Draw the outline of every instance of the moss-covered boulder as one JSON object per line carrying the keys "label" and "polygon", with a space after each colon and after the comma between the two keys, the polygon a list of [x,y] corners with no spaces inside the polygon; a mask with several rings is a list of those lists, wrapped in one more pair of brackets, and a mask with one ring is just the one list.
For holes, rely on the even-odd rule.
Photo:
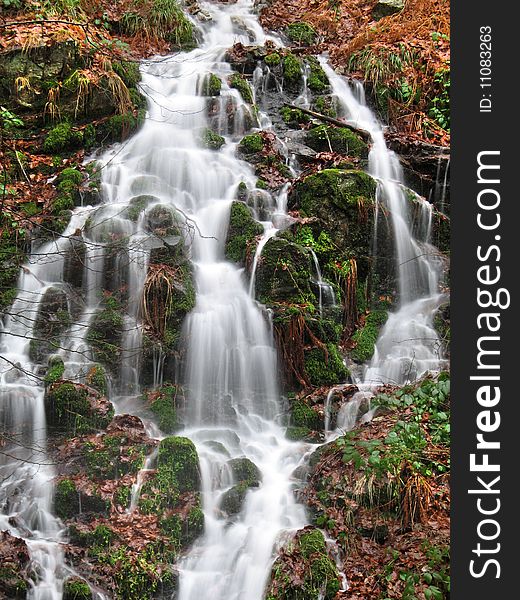
{"label": "moss-covered boulder", "polygon": [[250,157],[251,155],[256,154],[262,151],[264,147],[264,141],[262,137],[259,133],[249,134],[243,137],[238,147],[239,154],[246,157]]}
{"label": "moss-covered boulder", "polygon": [[311,257],[307,250],[301,246],[287,240],[275,237],[270,239],[265,245],[258,263],[255,282],[256,297],[264,304],[270,304],[274,302],[283,302],[299,304],[311,303],[316,304],[317,300],[310,286],[312,268]]}
{"label": "moss-covered boulder", "polygon": [[378,309],[370,312],[365,319],[364,325],[357,330],[352,337],[352,341],[355,342],[355,346],[350,353],[351,358],[357,362],[364,363],[372,358],[381,327],[383,326],[387,319],[388,315],[386,310]]}
{"label": "moss-covered boulder", "polygon": [[309,56],[305,59],[309,69],[307,84],[310,90],[316,94],[324,94],[330,91],[330,83],[324,70],[321,66],[317,58],[313,56]]}
{"label": "moss-covered boulder", "polygon": [[326,152],[331,150],[335,152],[346,154],[352,157],[366,158],[368,155],[368,146],[362,139],[348,128],[337,127],[325,125],[321,125],[307,131],[305,137],[305,143],[318,152]]}
{"label": "moss-covered boulder", "polygon": [[235,482],[245,482],[249,485],[257,485],[261,480],[261,473],[257,466],[249,459],[245,457],[233,458],[227,462],[227,465],[230,469]]}
{"label": "moss-covered boulder", "polygon": [[89,585],[84,581],[84,580],[75,577],[70,579],[65,582],[63,592],[63,600],[92,600],[93,596]]}
{"label": "moss-covered boulder", "polygon": [[45,292],[39,305],[35,320],[33,332],[33,338],[30,344],[30,356],[32,361],[41,363],[51,354],[55,353],[60,347],[60,341],[61,337],[71,322],[68,299],[64,290],[57,287],[50,287]]}
{"label": "moss-covered boulder", "polygon": [[255,245],[256,238],[263,233],[263,226],[254,219],[248,206],[242,202],[236,201],[231,204],[229,227],[227,233],[225,247],[225,254],[227,259],[242,265],[246,263],[247,257],[254,253],[253,249]]}
{"label": "moss-covered boulder", "polygon": [[320,598],[327,600],[332,600],[340,588],[340,579],[337,567],[333,559],[329,555],[323,535],[319,530],[311,527],[307,527],[297,532],[295,538],[284,547],[283,552],[275,562],[272,569],[266,596],[266,600],[316,600]]}
{"label": "moss-covered boulder", "polygon": [[203,147],[212,150],[219,150],[225,143],[225,138],[222,136],[216,133],[210,128],[206,128],[200,137],[200,141]]}
{"label": "moss-covered boulder", "polygon": [[122,350],[122,338],[124,326],[124,317],[121,306],[114,297],[107,297],[105,304],[93,318],[89,326],[87,333],[87,339],[91,347],[95,360],[101,364],[114,374],[118,372]]}
{"label": "moss-covered boulder", "polygon": [[300,88],[302,81],[303,73],[301,60],[291,53],[287,53],[284,57],[282,63],[284,84],[290,89],[296,90]]}
{"label": "moss-covered boulder", "polygon": [[242,98],[246,103],[251,104],[253,103],[253,93],[250,86],[248,82],[244,77],[237,73],[233,73],[229,80],[229,84],[231,88],[238,90]]}
{"label": "moss-covered boulder", "polygon": [[159,446],[156,472],[143,486],[139,501],[139,508],[141,512],[149,514],[160,512],[177,507],[181,494],[187,492],[198,492],[200,485],[200,477],[198,455],[194,444],[188,438],[172,436],[162,440]]}
{"label": "moss-covered boulder", "polygon": [[176,385],[167,383],[156,389],[145,392],[145,399],[151,411],[154,415],[157,424],[162,431],[166,434],[171,434],[179,428],[179,419],[177,405],[179,398],[184,398],[182,389]]}
{"label": "moss-covered boulder", "polygon": [[67,245],[65,250],[63,272],[63,281],[77,290],[81,289],[83,285],[83,280],[85,268],[86,254],[86,245],[81,230],[79,230],[69,237]]}
{"label": "moss-covered boulder", "polygon": [[310,383],[315,386],[330,385],[345,382],[351,374],[345,365],[337,346],[333,344],[327,344],[324,348],[319,347],[305,351],[305,370],[309,378]]}
{"label": "moss-covered boulder", "polygon": [[62,381],[58,380],[47,388],[45,396],[45,408],[48,425],[51,429],[61,432],[74,435],[83,434],[103,429],[110,423],[114,413],[112,405],[108,400],[98,394],[94,395],[91,389],[81,384],[77,384],[69,381]]}
{"label": "moss-covered boulder", "polygon": [[108,501],[102,499],[100,495],[79,490],[74,480],[70,479],[63,479],[56,484],[54,501],[55,511],[58,517],[62,519],[68,519],[76,517],[81,514],[90,513],[107,514],[109,510],[110,504]]}
{"label": "moss-covered boulder", "polygon": [[[296,184],[290,194],[288,203],[289,209],[298,210],[301,217],[316,217],[315,221],[308,223],[316,240],[323,230],[335,246],[356,259],[359,280],[365,280],[372,262],[374,223],[376,200],[376,181],[369,175],[359,170],[325,169],[304,179]],[[388,250],[378,246],[378,253]],[[386,233],[387,229],[381,228]],[[390,249],[389,254],[393,257]]]}
{"label": "moss-covered boulder", "polygon": [[214,73],[210,73],[205,75],[202,81],[201,88],[201,94],[203,95],[212,97],[220,95],[222,83],[221,79]]}

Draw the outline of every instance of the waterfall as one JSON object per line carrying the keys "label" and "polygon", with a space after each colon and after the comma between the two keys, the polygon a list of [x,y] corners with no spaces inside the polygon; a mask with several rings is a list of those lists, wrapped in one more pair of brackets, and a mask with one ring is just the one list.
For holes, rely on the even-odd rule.
{"label": "waterfall", "polygon": [[[53,481],[57,474],[47,452],[44,392],[37,365],[30,357],[30,344],[40,303],[47,289],[66,285],[64,256],[78,229],[83,231],[85,253],[82,289],[84,303],[56,350],[66,364],[66,377],[81,381],[92,362],[86,331],[103,306],[103,290],[125,294],[128,308],[122,327],[121,353],[109,394],[118,415],[127,412],[142,417],[149,435],[158,440],[163,435],[149,419],[140,399],[143,334],[143,298],[153,242],[146,221],[155,207],[167,207],[182,226],[195,279],[195,306],[182,326],[187,343],[184,377],[187,398],[184,435],[193,441],[199,454],[205,531],[179,563],[178,600],[199,600],[209,594],[213,600],[262,600],[273,559],[273,552],[285,533],[302,528],[307,522],[305,510],[295,499],[293,474],[309,448],[303,443],[288,441],[278,419],[282,411],[273,337],[269,318],[253,297],[255,269],[265,244],[287,221],[287,186],[282,189],[269,214],[263,216],[264,234],[258,245],[248,283],[242,270],[223,258],[230,208],[240,181],[253,191],[257,179],[251,166],[236,157],[237,142],[257,117],[226,80],[233,70],[224,60],[225,51],[236,42],[260,44],[281,41],[264,33],[252,11],[253,0],[239,0],[234,4],[200,3],[210,19],[201,25],[201,46],[190,52],[143,61],[141,87],[148,97],[147,121],[135,136],[101,156],[103,205],[78,208],[61,238],[42,247],[21,272],[16,299],[0,331],[0,386],[3,396],[0,416],[5,430],[13,435],[6,453],[0,455],[0,529],[26,540],[36,577],[28,593],[29,600],[61,600],[65,578],[73,571],[65,564],[63,524],[53,513]],[[393,222],[399,279],[399,304],[384,327],[364,377],[367,382],[406,381],[440,365],[432,316],[444,298],[437,291],[440,267],[428,242],[431,212],[425,201],[417,200],[423,226],[419,238],[412,235],[397,157],[387,149],[381,126],[365,104],[361,88],[356,93],[322,60],[343,116],[371,134],[373,144],[370,156],[370,172],[379,182],[378,201],[389,209]],[[245,491],[242,507],[231,515],[222,504],[236,484],[229,460],[248,458],[259,470],[258,486]],[[200,83],[211,72],[223,81],[215,115],[208,117]],[[323,280],[318,262],[313,253],[321,309],[335,304],[333,289]],[[226,138],[219,151],[204,148],[200,136],[210,124]],[[141,485],[157,454],[150,454],[132,490],[130,512],[136,508]],[[165,358],[160,350],[153,349],[153,386],[162,384]],[[149,203],[136,219],[129,219],[128,210],[143,196]],[[301,106],[309,104],[306,69]],[[356,416],[349,413],[340,421],[351,426]],[[262,74],[256,70],[255,91],[260,90]],[[270,127],[267,116],[258,118],[264,128]]]}
{"label": "waterfall", "polygon": [[320,62],[330,80],[334,93],[337,97],[340,116],[345,118],[347,122],[369,133],[373,142],[369,156],[369,172],[378,182],[377,201],[388,209],[392,223],[396,254],[396,267],[398,275],[398,303],[396,309],[390,313],[377,342],[374,355],[363,376],[364,382],[375,385],[386,383],[401,384],[415,380],[428,371],[438,371],[443,363],[438,335],[433,326],[433,316],[446,297],[439,290],[439,280],[442,264],[435,249],[429,241],[432,206],[417,195],[415,199],[420,222],[426,223],[417,233],[413,231],[409,200],[405,194],[402,170],[397,156],[387,148],[382,127],[374,114],[368,107],[358,85],[352,90],[346,81],[334,72],[322,56]]}

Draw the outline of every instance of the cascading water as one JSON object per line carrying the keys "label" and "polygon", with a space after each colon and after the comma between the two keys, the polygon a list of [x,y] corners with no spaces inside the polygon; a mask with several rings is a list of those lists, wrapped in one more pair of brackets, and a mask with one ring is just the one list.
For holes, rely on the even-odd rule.
{"label": "cascading water", "polygon": [[344,79],[337,75],[322,56],[320,62],[328,77],[338,102],[339,113],[349,123],[369,133],[373,142],[369,157],[369,171],[378,181],[378,201],[390,211],[395,242],[398,280],[398,305],[396,310],[390,313],[377,342],[373,359],[366,369],[363,378],[365,384],[376,385],[384,383],[400,384],[415,380],[427,371],[437,371],[442,364],[438,334],[433,327],[433,316],[445,297],[439,291],[439,277],[442,265],[435,249],[429,242],[432,206],[418,196],[415,203],[420,222],[426,223],[426,227],[419,227],[417,232],[413,230],[410,203],[404,191],[402,171],[397,156],[387,148],[382,127],[365,102],[364,95],[357,87],[354,92]]}
{"label": "cascading water", "polygon": [[[216,600],[262,600],[275,546],[283,533],[306,525],[305,509],[294,499],[292,475],[305,453],[305,445],[287,441],[277,419],[280,412],[275,353],[269,321],[253,297],[255,268],[264,245],[288,220],[286,187],[260,217],[265,231],[256,252],[249,288],[240,269],[225,261],[223,248],[230,207],[241,181],[253,190],[256,179],[250,166],[235,157],[236,141],[256,117],[226,81],[232,69],[223,59],[226,50],[236,42],[263,44],[268,40],[252,13],[252,0],[240,0],[231,6],[200,3],[209,20],[202,27],[203,42],[198,50],[144,63],[142,87],[150,98],[146,123],[125,145],[109,151],[103,159],[103,206],[77,209],[61,239],[42,247],[20,275],[19,294],[2,328],[0,385],[4,398],[1,414],[5,429],[18,438],[0,458],[1,528],[27,541],[36,577],[27,598],[38,600],[60,600],[65,578],[72,571],[65,565],[60,521],[52,515],[54,469],[47,455],[43,390],[28,352],[41,299],[48,288],[66,285],[68,264],[62,259],[78,230],[84,231],[85,251],[83,279],[84,303],[73,325],[64,333],[58,353],[65,360],[67,377],[81,380],[92,363],[86,331],[102,304],[103,289],[129,288],[128,308],[123,327],[120,371],[110,393],[117,413],[129,412],[142,416],[149,435],[159,440],[162,436],[139,403],[143,296],[150,251],[155,246],[144,221],[154,206],[168,206],[192,236],[191,254],[196,286],[196,305],[183,327],[188,344],[185,381],[188,392],[184,434],[195,442],[200,460],[205,532],[179,564],[178,600],[199,600],[209,594]],[[428,369],[438,368],[437,337],[431,325],[432,314],[443,298],[437,293],[439,267],[432,258],[426,232],[420,240],[411,235],[397,159],[386,147],[381,127],[358,93],[357,97],[322,59],[343,115],[373,136],[369,170],[380,181],[379,198],[392,212],[399,267],[399,309],[389,317],[365,376],[366,382],[406,381]],[[231,518],[222,510],[222,502],[236,482],[227,464],[230,459],[248,457],[260,470],[259,486],[247,492],[242,508]],[[212,116],[206,116],[206,100],[201,94],[202,81],[210,72],[222,79],[222,91]],[[219,152],[203,149],[200,138],[208,124],[225,136],[226,142]],[[138,196],[146,196],[152,201],[136,221],[128,218],[128,210]],[[152,453],[134,487],[129,514],[136,508],[141,484],[156,456]],[[154,355],[153,384],[161,384],[164,355]],[[324,301],[334,303],[316,262],[317,285]],[[126,240],[114,256],[106,239]],[[258,115],[262,129],[271,126],[265,114]],[[255,89],[262,86],[262,73],[255,72]],[[428,230],[427,207],[419,203],[424,218]],[[306,85],[300,103],[308,105]],[[231,116],[228,111],[230,98],[235,108]],[[168,239],[172,247],[180,240]]]}

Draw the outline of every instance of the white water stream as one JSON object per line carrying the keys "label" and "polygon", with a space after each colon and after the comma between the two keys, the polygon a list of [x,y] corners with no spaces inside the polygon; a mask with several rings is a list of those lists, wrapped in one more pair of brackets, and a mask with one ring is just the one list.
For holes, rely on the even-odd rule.
{"label": "white water stream", "polygon": [[[19,438],[0,459],[0,528],[26,540],[37,577],[27,597],[32,600],[60,600],[67,571],[62,548],[61,522],[52,514],[54,468],[46,455],[46,429],[41,382],[30,375],[36,370],[29,358],[29,344],[39,303],[48,286],[63,286],[63,256],[69,237],[89,219],[84,276],[85,304],[75,324],[69,329],[58,352],[67,363],[67,377],[80,377],[91,363],[85,338],[88,325],[101,304],[102,290],[128,284],[130,299],[124,330],[120,380],[111,397],[117,412],[143,413],[138,404],[142,329],[140,308],[150,249],[145,222],[148,211],[158,204],[182,211],[191,234],[191,253],[197,293],[195,308],[186,320],[184,333],[188,342],[185,381],[188,392],[187,430],[182,432],[196,444],[200,459],[205,532],[178,566],[180,574],[178,600],[262,600],[276,544],[281,543],[284,534],[306,525],[305,509],[295,501],[293,475],[308,446],[285,440],[285,429],[277,424],[280,413],[276,358],[269,321],[255,300],[242,270],[224,260],[224,246],[230,206],[242,181],[252,190],[257,182],[251,166],[236,158],[236,144],[255,117],[236,91],[226,85],[231,68],[222,57],[235,42],[262,44],[268,39],[252,12],[252,0],[241,0],[231,5],[201,2],[201,7],[212,19],[201,25],[203,43],[194,51],[144,62],[142,88],[149,96],[147,120],[138,133],[123,145],[110,149],[102,159],[104,204],[99,208],[88,207],[76,210],[63,238],[40,249],[39,254],[49,253],[48,258],[31,260],[20,276],[19,294],[2,328],[0,378],[3,424]],[[438,340],[430,321],[441,300],[438,288],[438,265],[431,259],[427,239],[417,240],[410,234],[397,159],[386,147],[381,126],[360,98],[322,61],[345,117],[370,132],[373,142],[369,169],[380,182],[379,197],[392,211],[399,260],[400,304],[384,328],[374,358],[365,375],[367,382],[404,381],[440,364],[435,345]],[[261,485],[248,491],[241,511],[233,516],[223,513],[221,500],[234,483],[228,460],[248,457],[261,471]],[[199,138],[209,124],[201,82],[212,72],[224,81],[212,125],[227,139],[220,151],[204,150]],[[284,221],[287,193],[284,188],[263,220],[265,232],[254,260],[252,280],[261,249]],[[133,198],[145,194],[155,198],[135,224],[124,215]],[[111,259],[103,245],[108,237],[129,240],[124,254],[116,256],[113,280],[108,269]],[[163,356],[155,357],[154,383],[161,383]],[[328,288],[316,264],[317,283],[325,301]],[[140,480],[133,489],[131,510],[136,509]],[[148,422],[147,431],[158,439],[162,434]],[[270,127],[267,116],[259,115],[261,126]],[[146,468],[154,462],[150,456]]]}

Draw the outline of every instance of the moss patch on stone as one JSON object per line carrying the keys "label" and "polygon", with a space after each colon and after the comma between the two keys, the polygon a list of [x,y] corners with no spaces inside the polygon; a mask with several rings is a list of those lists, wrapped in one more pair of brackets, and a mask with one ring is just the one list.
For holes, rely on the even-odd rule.
{"label": "moss patch on stone", "polygon": [[321,125],[311,129],[306,133],[305,140],[306,144],[318,152],[326,152],[331,150],[338,153],[347,154],[352,157],[366,158],[368,155],[368,146],[362,139],[348,128],[337,127],[325,125]]}
{"label": "moss patch on stone", "polygon": [[242,202],[236,201],[232,203],[230,213],[230,219],[225,246],[225,254],[227,259],[238,264],[245,264],[247,256],[251,251],[256,238],[263,233],[263,226],[254,219],[249,208]]}
{"label": "moss patch on stone", "polygon": [[372,358],[380,330],[388,318],[388,313],[384,310],[372,310],[366,317],[364,326],[356,331],[352,337],[352,339],[356,344],[355,348],[350,353],[351,358],[357,362],[364,363]]}
{"label": "moss patch on stone", "polygon": [[229,80],[229,84],[231,88],[237,89],[245,102],[249,104],[253,104],[253,94],[250,86],[246,79],[237,73],[233,73]]}

